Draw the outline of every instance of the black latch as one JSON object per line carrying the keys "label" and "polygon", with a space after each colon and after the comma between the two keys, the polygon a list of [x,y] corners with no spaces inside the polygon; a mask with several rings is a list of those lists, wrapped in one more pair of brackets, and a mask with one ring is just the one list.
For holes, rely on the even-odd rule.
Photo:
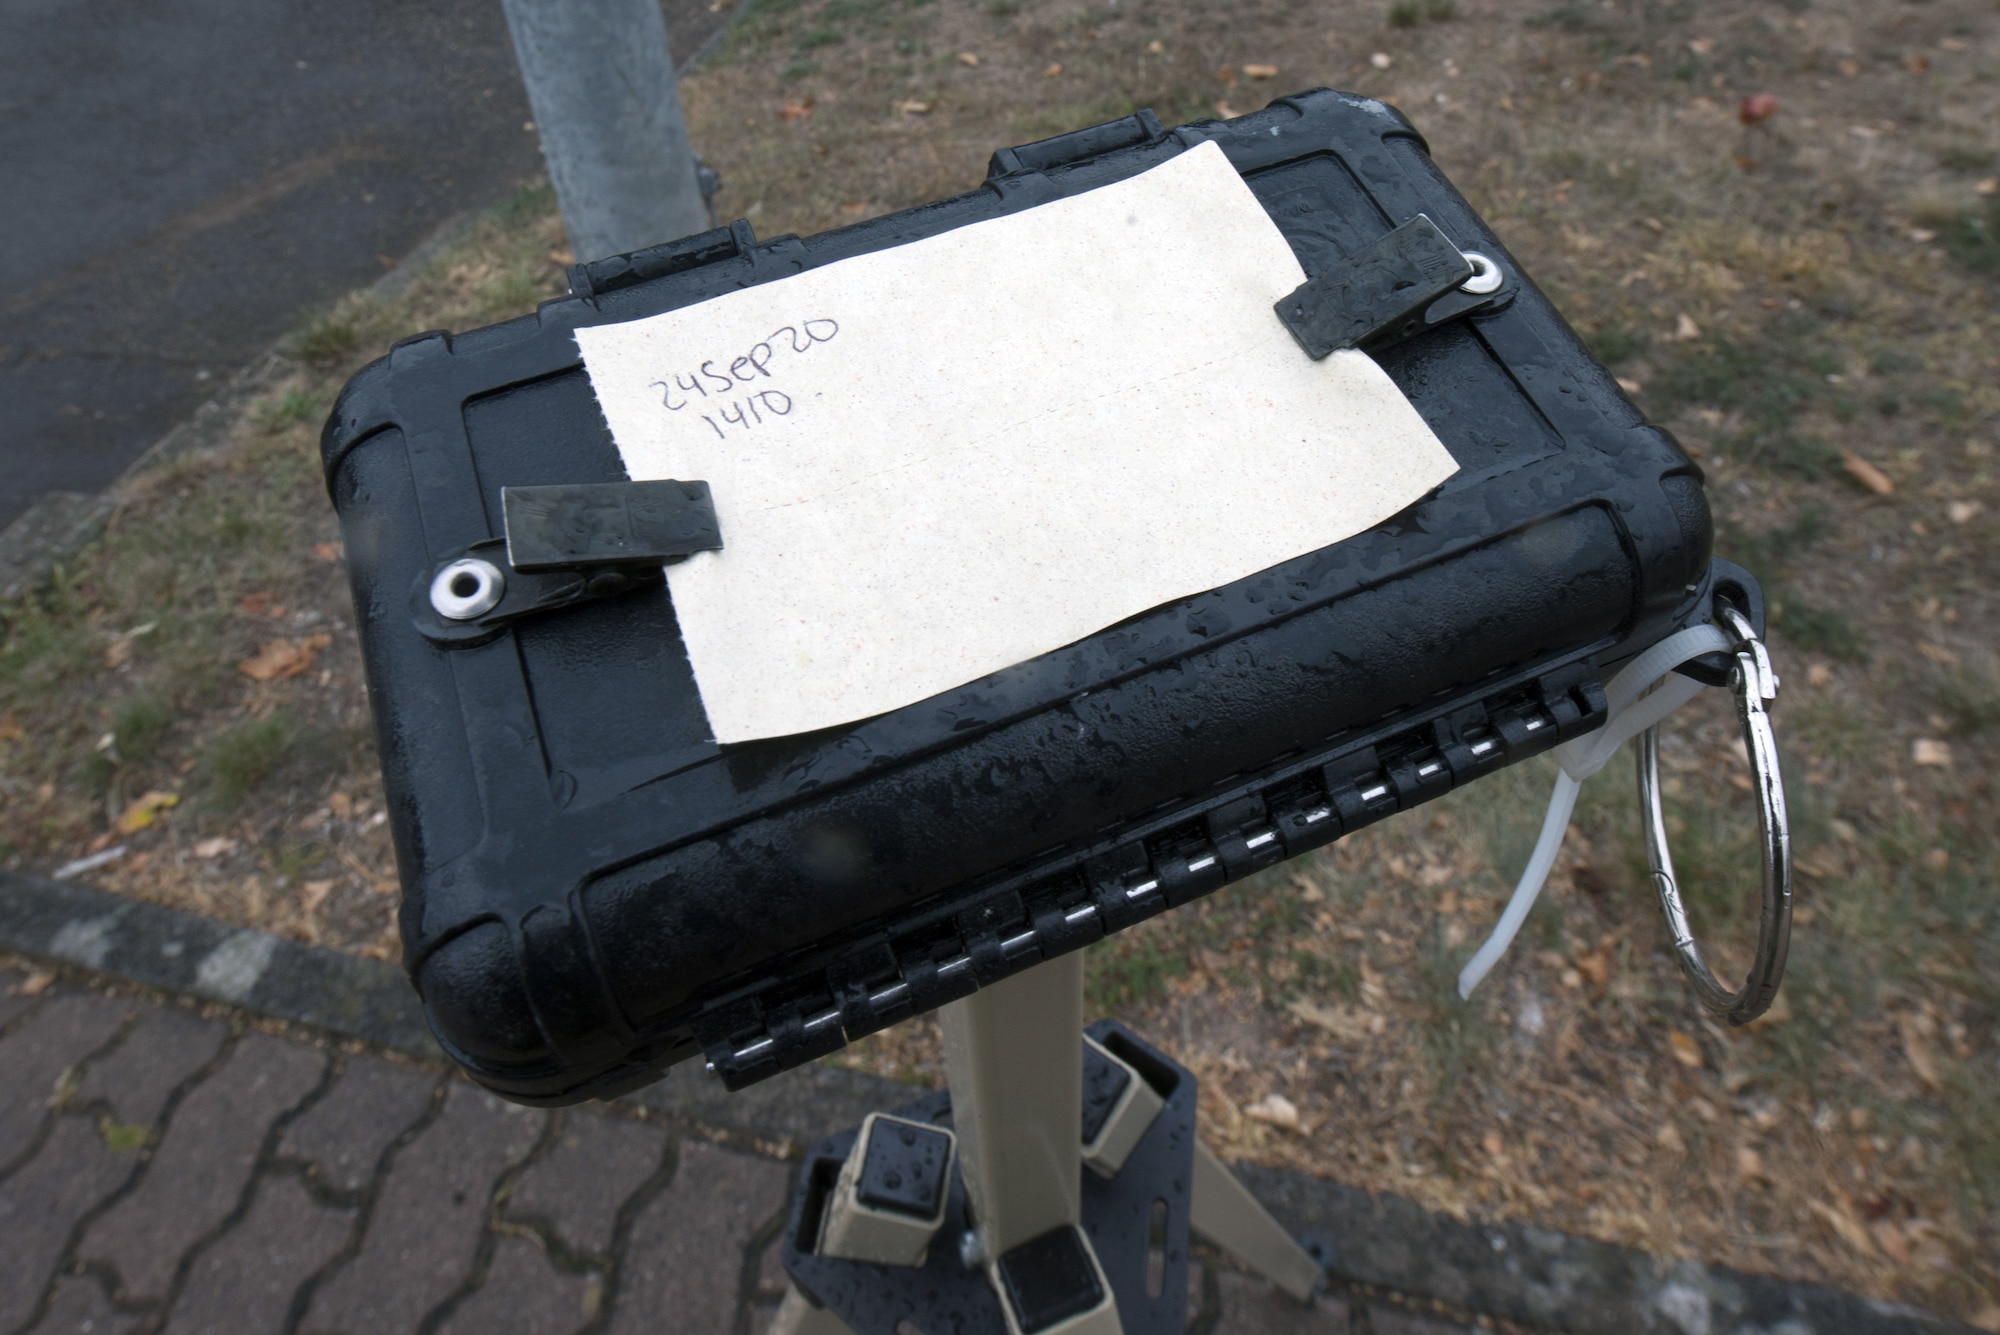
{"label": "black latch", "polygon": [[1493,261],[1460,251],[1427,216],[1420,214],[1362,250],[1318,274],[1275,305],[1277,313],[1305,351],[1316,360],[1347,347],[1373,352],[1442,322],[1497,303],[1505,282]]}
{"label": "black latch", "polygon": [[681,559],[696,552],[722,549],[723,545],[707,482],[651,479],[647,481],[503,488],[501,494],[508,560],[516,570],[531,572],[616,565],[651,564]]}
{"label": "black latch", "polygon": [[628,594],[663,582],[662,565],[723,546],[708,484],[700,481],[653,480],[501,489],[505,537],[476,543],[419,578],[413,597],[413,612],[418,631],[439,645],[462,646],[485,642],[519,619],[583,602]]}

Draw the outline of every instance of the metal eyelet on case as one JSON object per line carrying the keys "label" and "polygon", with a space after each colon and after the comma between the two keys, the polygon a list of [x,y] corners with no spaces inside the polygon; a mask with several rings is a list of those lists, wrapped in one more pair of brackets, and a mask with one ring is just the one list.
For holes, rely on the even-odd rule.
{"label": "metal eyelet on case", "polygon": [[1474,271],[1472,276],[1459,286],[1461,291],[1476,295],[1488,295],[1496,291],[1503,285],[1504,276],[1496,263],[1481,253],[1461,252]]}
{"label": "metal eyelet on case", "polygon": [[455,621],[471,620],[492,610],[500,601],[505,589],[505,578],[499,568],[490,562],[477,558],[460,558],[445,565],[434,578],[430,587],[430,600],[435,611],[444,618]]}

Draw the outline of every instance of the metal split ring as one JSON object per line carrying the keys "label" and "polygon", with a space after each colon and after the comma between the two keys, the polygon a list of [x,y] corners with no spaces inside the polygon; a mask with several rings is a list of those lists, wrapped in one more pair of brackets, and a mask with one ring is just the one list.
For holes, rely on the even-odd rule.
{"label": "metal split ring", "polygon": [[1733,1025],[1743,1025],[1763,1014],[1777,995],[1787,961],[1792,903],[1792,862],[1787,813],[1777,750],[1768,709],[1779,687],[1766,650],[1745,616],[1718,600],[1719,617],[1734,641],[1731,684],[1753,773],[1753,793],[1758,805],[1762,893],[1758,941],[1748,977],[1739,990],[1731,992],[1716,979],[1696,944],[1673,868],[1660,795],[1657,725],[1642,734],[1638,762],[1639,795],[1651,873],[1680,963],[1705,1008]]}

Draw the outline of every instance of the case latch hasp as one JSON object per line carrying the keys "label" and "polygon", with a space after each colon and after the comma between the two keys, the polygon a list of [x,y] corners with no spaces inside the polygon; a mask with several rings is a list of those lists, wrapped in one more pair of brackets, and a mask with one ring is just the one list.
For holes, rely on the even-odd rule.
{"label": "case latch hasp", "polygon": [[421,577],[412,601],[419,633],[443,647],[485,643],[515,621],[582,602],[620,596],[661,583],[663,566],[702,551],[720,550],[723,544],[708,484],[702,481],[652,480],[502,488],[504,538],[475,543]]}
{"label": "case latch hasp", "polygon": [[1337,350],[1352,348],[1372,352],[1448,320],[1497,303],[1506,284],[1498,266],[1484,256],[1460,251],[1427,216],[1420,214],[1364,248],[1314,276],[1276,304],[1275,310],[1304,350],[1317,361]]}

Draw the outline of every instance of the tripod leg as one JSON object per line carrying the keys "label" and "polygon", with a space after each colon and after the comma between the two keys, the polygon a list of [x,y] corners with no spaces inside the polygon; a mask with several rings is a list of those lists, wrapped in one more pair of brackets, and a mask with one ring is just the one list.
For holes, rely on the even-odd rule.
{"label": "tripod leg", "polygon": [[1302,1302],[1309,1301],[1322,1277],[1321,1267],[1261,1205],[1207,1145],[1196,1142],[1190,1220],[1192,1229],[1272,1281],[1277,1288]]}
{"label": "tripod leg", "polygon": [[832,1312],[812,1305],[796,1286],[788,1286],[787,1292],[768,1329],[767,1335],[853,1335],[851,1329]]}
{"label": "tripod leg", "polygon": [[1080,1221],[1082,952],[1073,952],[986,987],[941,1011],[961,1168],[985,1256],[994,1258],[1051,1229]]}

